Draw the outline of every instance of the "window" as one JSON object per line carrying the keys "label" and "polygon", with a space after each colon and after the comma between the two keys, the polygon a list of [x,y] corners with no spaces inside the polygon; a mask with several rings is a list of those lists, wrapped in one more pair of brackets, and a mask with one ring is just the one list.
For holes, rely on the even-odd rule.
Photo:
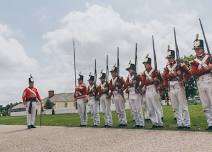
{"label": "window", "polygon": [[68,103],[66,101],[65,103],[65,108],[69,107],[68,106]]}

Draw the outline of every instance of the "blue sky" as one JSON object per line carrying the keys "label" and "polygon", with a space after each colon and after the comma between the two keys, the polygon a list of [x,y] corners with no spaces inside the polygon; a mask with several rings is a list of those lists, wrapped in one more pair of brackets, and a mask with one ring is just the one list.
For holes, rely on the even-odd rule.
{"label": "blue sky", "polygon": [[63,92],[69,92],[73,90],[73,60],[72,43],[73,37],[76,41],[77,55],[77,69],[86,75],[93,70],[93,66],[94,58],[97,58],[98,71],[105,68],[105,55],[109,53],[110,68],[115,62],[115,50],[118,45],[120,48],[121,74],[126,76],[126,72],[124,69],[130,59],[133,59],[133,53],[135,42],[139,43],[139,72],[143,70],[142,60],[148,52],[152,56],[151,35],[154,34],[159,64],[159,68],[162,70],[166,62],[164,58],[168,44],[174,49],[173,36],[173,27],[176,26],[179,47],[181,51],[181,55],[192,54],[192,43],[197,32],[201,33],[198,20],[201,16],[210,46],[212,39],[212,19],[210,7],[212,2],[208,0],[203,1],[199,0],[163,0],[159,1],[147,0],[136,0],[132,1],[128,0],[92,0],[88,1],[78,0],[38,0],[34,1],[30,0],[21,0],[17,1],[11,0],[0,0],[0,90],[0,104],[5,104],[15,101],[19,101],[23,90],[26,86],[29,73],[33,73],[37,85],[43,97],[47,95],[47,90],[54,89],[56,93]]}

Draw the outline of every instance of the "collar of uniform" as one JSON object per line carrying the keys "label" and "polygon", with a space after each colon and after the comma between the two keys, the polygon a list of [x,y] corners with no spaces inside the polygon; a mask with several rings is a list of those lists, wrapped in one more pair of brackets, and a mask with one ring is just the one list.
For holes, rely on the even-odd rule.
{"label": "collar of uniform", "polygon": [[197,56],[195,56],[196,58],[201,60],[202,59],[208,54],[204,53],[200,56],[195,55]]}
{"label": "collar of uniform", "polygon": [[94,85],[95,84],[90,85],[89,83],[89,87],[93,87]]}
{"label": "collar of uniform", "polygon": [[173,62],[169,62],[168,65],[172,66],[176,63],[175,59]]}
{"label": "collar of uniform", "polygon": [[153,68],[151,67],[148,69],[145,70],[149,73]]}

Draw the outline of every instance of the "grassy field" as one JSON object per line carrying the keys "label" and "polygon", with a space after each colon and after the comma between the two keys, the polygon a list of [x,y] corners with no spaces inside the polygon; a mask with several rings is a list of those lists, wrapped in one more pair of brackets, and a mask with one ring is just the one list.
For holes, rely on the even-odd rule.
{"label": "grassy field", "polygon": [[[42,125],[47,126],[60,126],[75,127],[79,126],[80,122],[79,115],[77,114],[65,114],[63,115],[43,115],[42,118]],[[205,118],[201,105],[189,105],[189,110],[191,118],[191,131],[204,131],[207,127],[206,119]],[[172,110],[170,106],[164,106],[164,128],[159,129],[162,130],[176,130],[176,122],[174,119]],[[9,116],[5,117],[0,117],[0,124],[11,125],[24,125],[26,122],[26,117],[12,117]],[[128,128],[133,128],[134,124],[130,111],[127,111]],[[118,120],[117,115],[114,111],[113,114],[113,118],[114,122],[113,126],[114,128],[118,128]],[[146,121],[145,124],[145,129],[150,129],[152,125],[150,121]],[[103,128],[104,124],[103,114],[101,114],[101,128],[102,126]],[[89,116],[89,122],[88,126],[92,126],[92,118],[90,114]],[[36,124],[39,125],[39,115],[36,120]]]}

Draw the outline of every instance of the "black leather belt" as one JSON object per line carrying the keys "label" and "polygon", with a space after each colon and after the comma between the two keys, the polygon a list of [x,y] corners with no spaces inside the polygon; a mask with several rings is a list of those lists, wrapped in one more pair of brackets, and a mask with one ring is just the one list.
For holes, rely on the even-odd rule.
{"label": "black leather belt", "polygon": [[27,98],[26,101],[36,101],[36,97],[30,97],[32,98]]}

